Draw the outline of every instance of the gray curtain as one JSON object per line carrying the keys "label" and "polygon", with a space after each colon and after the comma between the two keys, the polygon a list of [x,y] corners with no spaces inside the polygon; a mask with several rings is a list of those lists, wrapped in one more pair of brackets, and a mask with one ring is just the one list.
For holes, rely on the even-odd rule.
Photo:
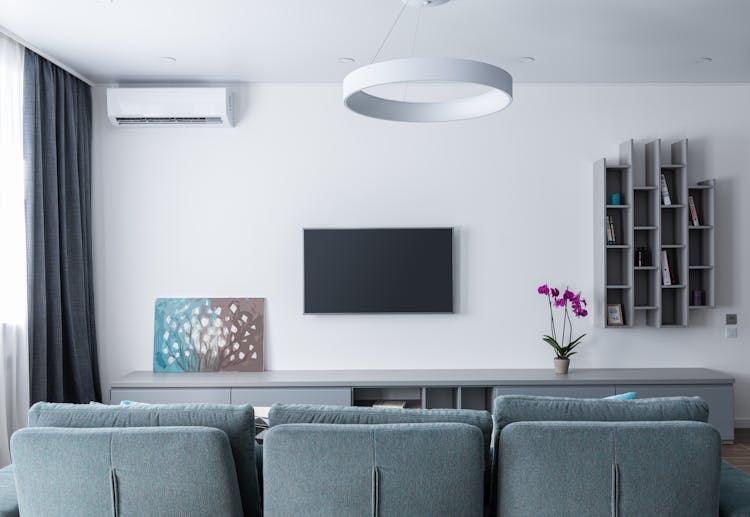
{"label": "gray curtain", "polygon": [[31,401],[71,402],[84,403],[101,400],[99,380],[94,312],[91,236],[91,91],[88,85],[31,51],[26,49],[24,83],[24,147],[27,183],[27,206],[29,349]]}

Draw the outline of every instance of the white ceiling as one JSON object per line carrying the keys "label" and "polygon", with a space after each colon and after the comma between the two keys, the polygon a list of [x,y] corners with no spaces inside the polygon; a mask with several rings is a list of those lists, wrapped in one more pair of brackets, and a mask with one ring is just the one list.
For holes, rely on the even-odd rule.
{"label": "white ceiling", "polygon": [[[0,25],[37,48],[98,83],[137,82],[337,82],[354,67],[370,62],[403,5],[397,0],[0,0]],[[407,8],[379,59],[410,56],[418,17],[416,55],[459,57],[486,61],[506,68],[519,82],[750,82],[750,0],[453,0],[439,7]],[[356,64],[339,64],[339,57],[355,57]],[[161,56],[174,56],[176,64],[162,63]],[[536,59],[528,65],[518,60],[527,55]],[[699,62],[704,56],[713,58],[711,63]]]}

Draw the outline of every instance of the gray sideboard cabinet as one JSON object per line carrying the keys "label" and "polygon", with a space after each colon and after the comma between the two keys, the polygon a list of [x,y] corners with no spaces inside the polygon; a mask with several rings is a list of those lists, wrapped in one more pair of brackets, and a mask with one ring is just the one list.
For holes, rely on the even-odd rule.
{"label": "gray sideboard cabinet", "polygon": [[633,391],[637,392],[639,398],[674,396],[700,396],[709,403],[711,424],[718,428],[724,441],[731,442],[734,438],[734,379],[714,370],[699,368],[646,368],[642,369],[575,369],[566,375],[557,375],[549,369],[425,370],[270,371],[254,373],[228,372],[176,373],[133,372],[113,382],[110,391],[110,402],[117,405],[124,400],[151,403],[200,402],[241,404],[248,403],[257,407],[269,406],[275,403],[302,403],[368,406],[379,400],[398,400],[406,402],[406,408],[460,408],[492,410],[494,397],[512,394],[585,398],[597,398]]}

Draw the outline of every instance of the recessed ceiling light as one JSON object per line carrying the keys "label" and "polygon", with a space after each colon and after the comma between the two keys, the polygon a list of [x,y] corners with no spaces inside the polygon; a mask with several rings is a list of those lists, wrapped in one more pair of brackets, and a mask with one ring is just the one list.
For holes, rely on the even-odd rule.
{"label": "recessed ceiling light", "polygon": [[338,62],[342,64],[352,64],[356,62],[357,61],[353,58],[349,57],[340,57],[339,59],[338,57]]}
{"label": "recessed ceiling light", "polygon": [[534,57],[526,56],[525,57],[521,57],[519,60],[519,62],[524,63],[526,64],[535,62],[535,58]]}
{"label": "recessed ceiling light", "polygon": [[696,62],[700,64],[706,64],[714,62],[712,61],[714,60],[710,57],[702,57]]}
{"label": "recessed ceiling light", "polygon": [[162,56],[159,58],[163,63],[168,64],[172,64],[176,63],[177,59],[171,56]]}

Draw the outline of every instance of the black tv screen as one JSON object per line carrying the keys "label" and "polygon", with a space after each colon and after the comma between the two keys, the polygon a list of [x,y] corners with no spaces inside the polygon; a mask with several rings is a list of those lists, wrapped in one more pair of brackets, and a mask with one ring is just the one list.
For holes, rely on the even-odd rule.
{"label": "black tv screen", "polygon": [[453,313],[453,230],[449,228],[399,228],[392,229],[304,229],[304,313]]}

